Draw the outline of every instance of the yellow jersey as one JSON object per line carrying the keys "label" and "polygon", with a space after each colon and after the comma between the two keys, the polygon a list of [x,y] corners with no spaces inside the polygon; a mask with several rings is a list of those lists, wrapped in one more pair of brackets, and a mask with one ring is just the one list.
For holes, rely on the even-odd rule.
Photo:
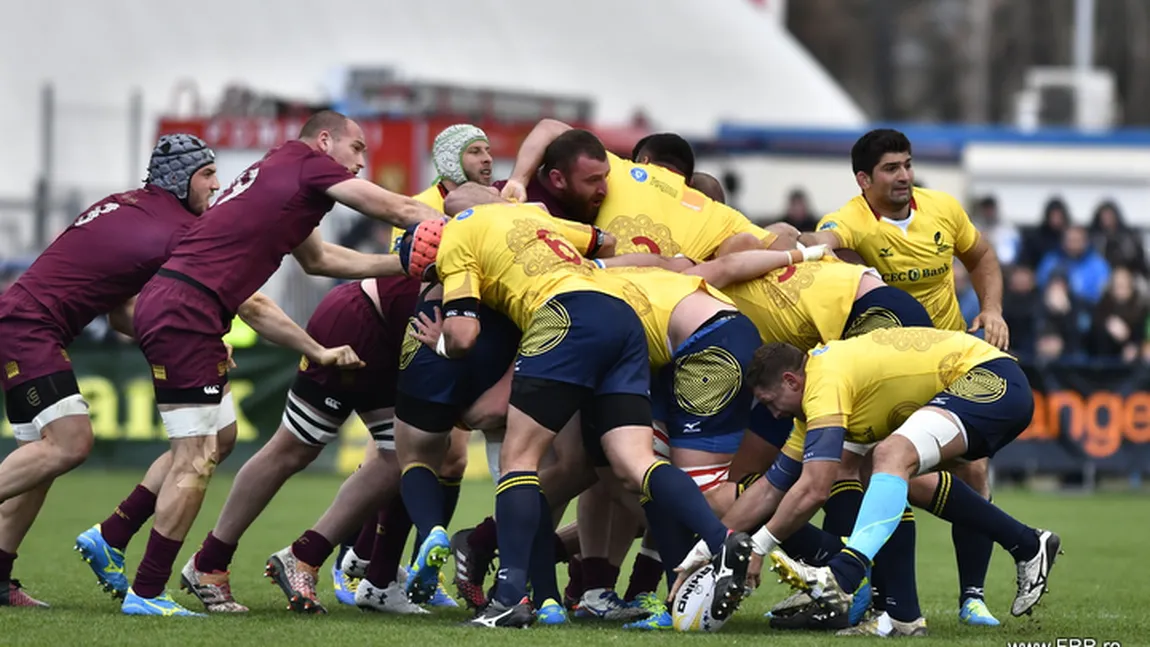
{"label": "yellow jersey", "polygon": [[653,267],[614,267],[597,273],[621,280],[619,296],[635,310],[643,324],[647,339],[651,366],[656,371],[671,362],[673,350],[670,346],[669,331],[671,315],[676,306],[685,298],[696,291],[702,290],[736,309],[732,300],[708,284],[700,277],[682,274]]}
{"label": "yellow jersey", "polygon": [[725,287],[722,292],[755,324],[764,343],[785,342],[806,351],[819,344],[841,338],[853,305],[862,276],[868,269],[864,267],[829,258],[816,262],[806,262],[775,270],[761,277]]}
{"label": "yellow jersey", "polygon": [[[444,212],[444,203],[446,191],[440,183],[436,183],[411,198],[423,203],[441,212]],[[393,226],[390,226],[390,233],[391,244],[386,253],[393,254],[398,253],[404,230]]]}
{"label": "yellow jersey", "polygon": [[769,245],[775,240],[776,235],[753,224],[741,213],[728,206],[710,199],[687,185],[683,177],[672,171],[655,165],[633,163],[608,152],[611,169],[607,179],[607,195],[600,207],[595,225],[616,237],[616,254],[637,253],[652,253],[670,257],[681,254],[698,261],[709,259],[726,239],[738,233],[751,233]]}
{"label": "yellow jersey", "polygon": [[936,328],[948,330],[966,330],[955,291],[952,267],[955,253],[965,253],[979,240],[979,233],[958,201],[944,192],[914,188],[909,217],[901,222],[879,217],[860,194],[839,210],[823,217],[818,226],[818,231],[834,231],[844,246],[857,252],[867,264],[877,269],[886,283],[904,290],[916,298],[925,307]]}
{"label": "yellow jersey", "polygon": [[521,330],[526,330],[537,307],[556,295],[576,291],[592,291],[614,294],[609,287],[599,287],[603,282],[592,279],[593,263],[584,258],[596,240],[596,234],[591,226],[555,218],[543,210],[528,204],[498,203],[477,206],[462,212],[445,225],[436,261],[436,268],[444,290],[444,305],[456,299],[475,298],[508,316]]}
{"label": "yellow jersey", "polygon": [[1010,356],[987,343],[962,331],[947,331],[928,328],[887,328],[848,339],[830,342],[809,352],[805,370],[805,386],[802,402],[803,416],[796,416],[795,427],[783,451],[796,460],[801,458],[807,428],[844,428],[846,442],[871,444],[888,437],[916,410],[925,405],[940,392],[953,387],[963,398],[990,402],[1005,395],[1006,382],[990,371],[978,372],[977,366],[989,361]]}

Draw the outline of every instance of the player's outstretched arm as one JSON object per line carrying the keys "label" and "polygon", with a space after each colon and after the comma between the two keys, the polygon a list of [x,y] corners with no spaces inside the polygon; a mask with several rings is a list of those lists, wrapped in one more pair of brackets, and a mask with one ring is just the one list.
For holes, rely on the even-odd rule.
{"label": "player's outstretched arm", "polygon": [[804,461],[802,472],[798,480],[783,497],[774,513],[766,524],[763,530],[755,534],[755,552],[761,555],[769,554],[782,541],[789,537],[807,523],[823,506],[828,497],[838,469],[839,461],[822,460]]}
{"label": "player's outstretched arm", "polygon": [[603,267],[657,267],[676,272],[683,272],[695,266],[694,261],[683,256],[668,258],[657,254],[641,253],[631,253],[602,259]]}
{"label": "player's outstretched arm", "polygon": [[1009,348],[1009,330],[1002,314],[1003,279],[1000,263],[992,246],[981,235],[977,242],[965,252],[956,254],[968,271],[971,283],[980,301],[981,312],[971,323],[970,332],[974,332],[982,328],[985,332],[985,340],[998,348],[1005,350]]}
{"label": "player's outstretched arm", "polygon": [[827,248],[820,246],[799,250],[778,251],[768,250],[754,250],[728,254],[689,269],[684,273],[703,277],[709,284],[719,289],[762,276],[768,272],[800,262],[820,259]]}
{"label": "player's outstretched arm", "polygon": [[442,213],[427,205],[411,198],[387,190],[367,180],[360,178],[353,178],[338,183],[328,188],[326,192],[331,198],[367,216],[404,228],[422,221],[442,217]]}
{"label": "player's outstretched arm", "polygon": [[113,329],[122,334],[131,337],[135,337],[134,330],[133,319],[136,296],[133,296],[122,304],[111,311],[108,316],[110,325]]}
{"label": "player's outstretched arm", "polygon": [[519,149],[513,169],[503,192],[503,197],[509,199],[514,198],[521,201],[525,199],[525,188],[541,164],[545,149],[557,138],[563,133],[572,129],[568,124],[552,119],[542,119],[527,136]]}
{"label": "player's outstretched arm", "polygon": [[773,514],[785,493],[775,487],[765,478],[759,478],[737,498],[732,506],[722,518],[723,525],[732,530],[749,532],[763,523]]}
{"label": "player's outstretched arm", "polygon": [[842,240],[833,230],[826,230],[825,231],[800,233],[798,242],[803,245],[809,247],[817,245],[824,245],[833,250],[844,247]]}
{"label": "player's outstretched arm", "polygon": [[323,241],[318,229],[313,231],[303,243],[293,250],[293,254],[307,274],[345,279],[360,279],[402,275],[404,272],[398,255],[390,254],[367,254],[338,245]]}
{"label": "player's outstretched arm", "polygon": [[360,368],[365,365],[350,347],[345,346],[329,349],[321,345],[296,323],[269,297],[261,293],[257,292],[240,305],[237,314],[262,337],[276,344],[295,350],[314,362],[323,365],[333,365],[343,368]]}

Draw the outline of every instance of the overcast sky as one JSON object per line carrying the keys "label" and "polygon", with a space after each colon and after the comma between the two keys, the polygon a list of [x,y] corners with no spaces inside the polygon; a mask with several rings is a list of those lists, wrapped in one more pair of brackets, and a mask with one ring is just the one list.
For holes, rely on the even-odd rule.
{"label": "overcast sky", "polygon": [[855,125],[862,121],[861,111],[801,49],[748,1],[646,0],[583,0],[579,2],[527,0],[387,0],[322,6],[305,0],[201,0],[194,2],[115,0],[33,2],[5,2],[5,34],[0,40],[0,118],[8,127],[0,154],[0,197],[26,197],[40,168],[38,88],[48,79],[55,83],[59,111],[55,176],[61,185],[101,191],[120,190],[142,178],[143,169],[129,169],[127,114],[130,88],[142,88],[146,105],[143,149],[150,146],[156,116],[171,109],[171,92],[180,79],[193,79],[207,105],[213,107],[226,83],[235,82],[306,99],[325,99],[341,65],[395,65],[406,78],[588,95],[597,100],[597,117],[607,123],[625,122],[639,105],[663,128],[709,133],[722,118],[799,125]]}

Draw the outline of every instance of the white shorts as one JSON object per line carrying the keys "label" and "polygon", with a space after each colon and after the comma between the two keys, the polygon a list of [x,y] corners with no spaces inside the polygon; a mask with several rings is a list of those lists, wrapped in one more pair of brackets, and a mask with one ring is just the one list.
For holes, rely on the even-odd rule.
{"label": "white shorts", "polygon": [[180,408],[159,412],[169,439],[215,436],[223,429],[236,422],[236,416],[233,396],[230,391],[225,393],[219,404],[182,406]]}

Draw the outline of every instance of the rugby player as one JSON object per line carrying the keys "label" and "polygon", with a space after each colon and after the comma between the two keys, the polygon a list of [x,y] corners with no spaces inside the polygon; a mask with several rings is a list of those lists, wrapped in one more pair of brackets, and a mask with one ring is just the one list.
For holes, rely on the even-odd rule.
{"label": "rugby player", "polygon": [[[298,139],[281,145],[244,171],[177,244],[170,257],[141,291],[134,310],[133,326],[152,371],[161,417],[172,443],[171,462],[156,501],[156,522],[134,583],[125,596],[122,610],[129,615],[190,615],[164,591],[175,558],[203,500],[204,493],[221,456],[217,434],[218,422],[235,420],[226,381],[226,351],[220,339],[239,306],[276,271],[285,255],[292,252],[306,272],[339,278],[360,279],[400,273],[395,256],[363,254],[322,241],[317,226],[336,201],[370,216],[403,226],[438,216],[432,208],[355,176],[363,166],[366,146],[361,128],[353,121],[333,111],[320,111],[304,123]],[[350,348],[305,353],[341,367],[363,365]],[[285,555],[276,554],[270,559],[272,571],[283,570]]]}
{"label": "rugby player", "polygon": [[79,391],[66,348],[95,317],[107,314],[115,330],[132,335],[130,301],[163,263],[184,231],[207,209],[212,194],[219,189],[214,152],[199,139],[189,135],[162,136],[151,153],[148,175],[142,188],[108,196],[81,213],[0,298],[0,381],[5,393],[7,412],[19,447],[0,464],[0,568],[0,606],[47,606],[24,593],[11,575],[17,549],[37,515],[53,480],[85,461],[94,441],[87,405]]}
{"label": "rugby player", "polygon": [[[697,261],[709,260],[725,240],[737,233],[749,233],[761,241],[765,248],[793,249],[797,231],[788,226],[777,227],[784,235],[755,226],[743,214],[696,191],[683,192],[681,188],[693,174],[694,156],[689,144],[676,134],[658,134],[642,139],[633,151],[635,160],[647,159],[650,163],[639,165],[610,153],[603,159],[579,159],[575,171],[576,187],[583,198],[579,204],[567,206],[566,217],[597,226],[618,238],[617,254],[650,253],[671,257],[680,254]],[[521,201],[531,200],[531,185],[562,186],[553,168],[544,163],[544,154],[550,143],[563,136],[599,141],[588,131],[572,131],[571,126],[552,120],[543,120],[526,138],[520,149],[512,174],[501,190],[505,198]]]}
{"label": "rugby player", "polygon": [[[444,196],[450,191],[469,180],[489,187],[493,181],[492,168],[493,162],[488,137],[482,129],[470,124],[455,124],[441,131],[433,142],[431,156],[437,175],[432,185],[413,197],[442,213]],[[406,538],[413,526],[406,508],[402,504],[394,506],[395,511],[389,518],[382,510],[365,522],[352,545],[346,547],[337,558],[332,573],[337,599],[354,605],[356,581],[366,577],[370,559],[379,535],[388,536],[387,549],[402,552],[405,541],[399,541],[400,537]],[[467,452],[471,434],[470,430],[457,427],[452,430],[445,457],[437,472],[438,480],[443,492],[444,516],[441,525],[446,527],[450,522],[459,498],[461,482],[467,466]],[[458,607],[440,584],[428,602],[432,606]],[[421,533],[414,544],[418,547],[422,545],[425,538]],[[387,555],[388,562],[400,557]],[[398,249],[399,239],[397,235],[394,248]],[[376,570],[394,573],[395,569]],[[417,555],[413,553],[412,562],[416,561]],[[375,585],[387,585],[390,580]]]}
{"label": "rugby player", "polygon": [[[925,305],[936,329],[984,331],[987,342],[1001,349],[1008,349],[1009,332],[1002,315],[1002,272],[992,245],[982,238],[957,200],[943,192],[915,187],[911,144],[903,133],[885,128],[865,133],[851,148],[852,167],[861,193],[843,207],[821,219],[816,233],[804,234],[799,240],[804,244],[826,244],[833,248],[848,248],[858,253],[866,264],[877,269],[885,282],[908,292]],[[993,544],[989,538],[972,534],[957,525],[952,531],[959,572],[959,616],[963,623],[994,626],[999,623],[985,606],[983,590]],[[836,535],[847,534],[863,493],[855,474],[841,472],[837,491],[828,503],[824,528]],[[982,309],[967,328],[960,311],[951,270],[956,256],[967,269]],[[989,500],[988,462],[982,459],[956,468],[956,474]]]}
{"label": "rugby player", "polygon": [[[641,163],[628,162],[608,153],[595,135],[546,119],[525,140],[516,163],[516,172],[504,187],[503,195],[521,199],[558,202],[563,210],[560,217],[603,225],[607,209],[618,209],[617,192],[625,197],[624,205],[642,208],[659,222],[646,234],[620,230],[623,235],[631,235],[630,251],[648,253],[666,248],[700,258],[712,257],[731,237],[747,236],[760,248],[764,240],[780,245],[774,234],[756,228],[739,213],[713,201],[686,186],[685,178],[693,175],[694,157],[688,142],[675,135],[665,134],[648,137],[638,143],[632,155]],[[584,555],[588,573],[586,580],[587,592],[568,589],[570,599],[582,598],[578,605],[594,616],[609,618],[634,618],[637,614],[627,610],[607,585],[617,578],[618,567],[597,555]],[[481,583],[484,570],[473,565],[485,566],[491,558],[492,523],[486,522],[468,536],[467,546],[456,547],[457,562],[465,563],[469,584],[456,577],[460,591],[475,591]],[[721,483],[723,474],[712,457],[694,456],[699,478],[709,483]],[[538,165],[538,172],[525,174],[530,178],[525,185],[513,178]],[[598,488],[584,493],[581,498],[600,496]],[[652,177],[650,183],[632,181],[637,176]],[[658,580],[663,570],[647,569]],[[616,524],[619,534],[631,533]],[[573,572],[572,583],[583,580]],[[581,502],[581,509],[586,513],[590,508]],[[583,513],[585,521],[593,518]],[[580,563],[571,562],[574,570]]]}
{"label": "rugby player", "polygon": [[[1029,612],[1042,596],[1061,540],[1056,534],[1023,525],[944,472],[929,479],[916,479],[915,492],[908,494],[910,479],[955,463],[989,457],[1014,440],[1029,425],[1034,407],[1032,390],[1022,370],[1009,355],[961,331],[905,328],[880,330],[848,340],[831,342],[808,353],[779,342],[760,349],[749,377],[757,398],[774,412],[795,414],[803,441],[803,472],[764,528],[755,534],[756,555],[770,554],[780,575],[834,613],[845,615],[872,559],[903,520],[908,499],[956,525],[965,525],[988,536],[1012,554],[1018,570],[1018,589],[1011,611],[1016,616]],[[807,566],[775,550],[781,540],[810,519],[828,495],[840,455],[853,444],[851,451],[873,452],[873,467],[864,503],[847,546],[824,567]],[[914,590],[888,598],[886,612],[846,632],[873,635],[925,635],[926,629]],[[896,553],[904,569],[913,569],[913,549]],[[920,487],[933,479],[935,487]]]}
{"label": "rugby player", "polygon": [[[446,227],[437,269],[444,282],[447,313],[452,314],[451,294],[466,311],[468,300],[482,298],[500,306],[526,329],[513,381],[508,436],[500,459],[504,472],[497,492],[502,568],[495,599],[474,622],[488,626],[531,623],[530,607],[518,602],[527,580],[530,527],[538,527],[530,564],[537,605],[557,604],[546,595],[555,590],[553,560],[549,552],[552,528],[549,516],[541,516],[528,499],[540,503],[537,467],[552,438],[585,402],[595,407],[583,429],[593,429],[619,478],[651,499],[651,487],[675,489],[681,505],[673,511],[661,506],[653,513],[660,495],[646,505],[648,523],[680,523],[697,528],[713,516],[692,481],[665,461],[654,461],[647,389],[636,386],[635,379],[650,380],[646,366],[620,374],[614,359],[551,353],[567,339],[578,342],[600,335],[620,335],[620,331],[596,331],[569,303],[590,297],[609,310],[620,297],[635,308],[631,313],[620,311],[623,323],[639,312],[638,329],[644,328],[652,363],[661,366],[671,363],[668,337],[679,349],[715,333],[732,334],[739,316],[700,280],[656,269],[635,274],[596,273],[593,280],[576,246],[555,232],[567,232],[579,242],[593,239],[590,230],[561,223],[527,207],[495,204],[500,198],[477,187],[464,187],[448,196],[448,213],[452,213],[452,197],[461,194],[456,206],[486,205],[467,210]],[[735,556],[724,552],[715,612],[725,618],[742,594],[732,583],[740,579]],[[450,355],[450,340],[462,338],[463,350],[478,331],[474,317],[447,316],[437,345]],[[742,389],[728,387],[713,409],[695,417],[718,414]],[[721,530],[714,526],[702,533],[712,552],[719,553]],[[509,297],[534,286],[543,290],[528,292],[543,310]],[[508,531],[526,506],[529,522]],[[727,540],[726,549],[737,549],[738,534]],[[716,301],[719,311],[702,304],[700,299]],[[692,300],[701,307],[675,307]],[[633,351],[619,348],[625,360]],[[613,364],[595,369],[595,362]],[[524,263],[525,270],[509,269]]]}
{"label": "rugby player", "polygon": [[[367,365],[362,370],[348,371],[314,364],[306,357],[301,359],[300,368],[289,394],[282,421],[272,438],[241,467],[214,528],[182,570],[180,585],[198,598],[209,612],[245,612],[247,608],[233,600],[227,570],[242,535],[290,477],[308,466],[337,435],[340,428],[353,411],[361,418],[373,438],[378,460],[366,460],[347,490],[367,499],[376,498],[390,487],[393,493],[398,478],[393,430],[394,395],[400,349],[418,293],[418,282],[403,276],[350,282],[337,287],[325,296],[308,322],[307,333],[326,346],[349,346]],[[322,612],[314,591],[316,573],[306,567],[311,553],[321,551],[326,538],[309,536],[307,541],[292,547],[292,557],[306,565],[298,569],[306,581],[290,582],[279,576],[275,580],[288,594],[293,609]]]}

